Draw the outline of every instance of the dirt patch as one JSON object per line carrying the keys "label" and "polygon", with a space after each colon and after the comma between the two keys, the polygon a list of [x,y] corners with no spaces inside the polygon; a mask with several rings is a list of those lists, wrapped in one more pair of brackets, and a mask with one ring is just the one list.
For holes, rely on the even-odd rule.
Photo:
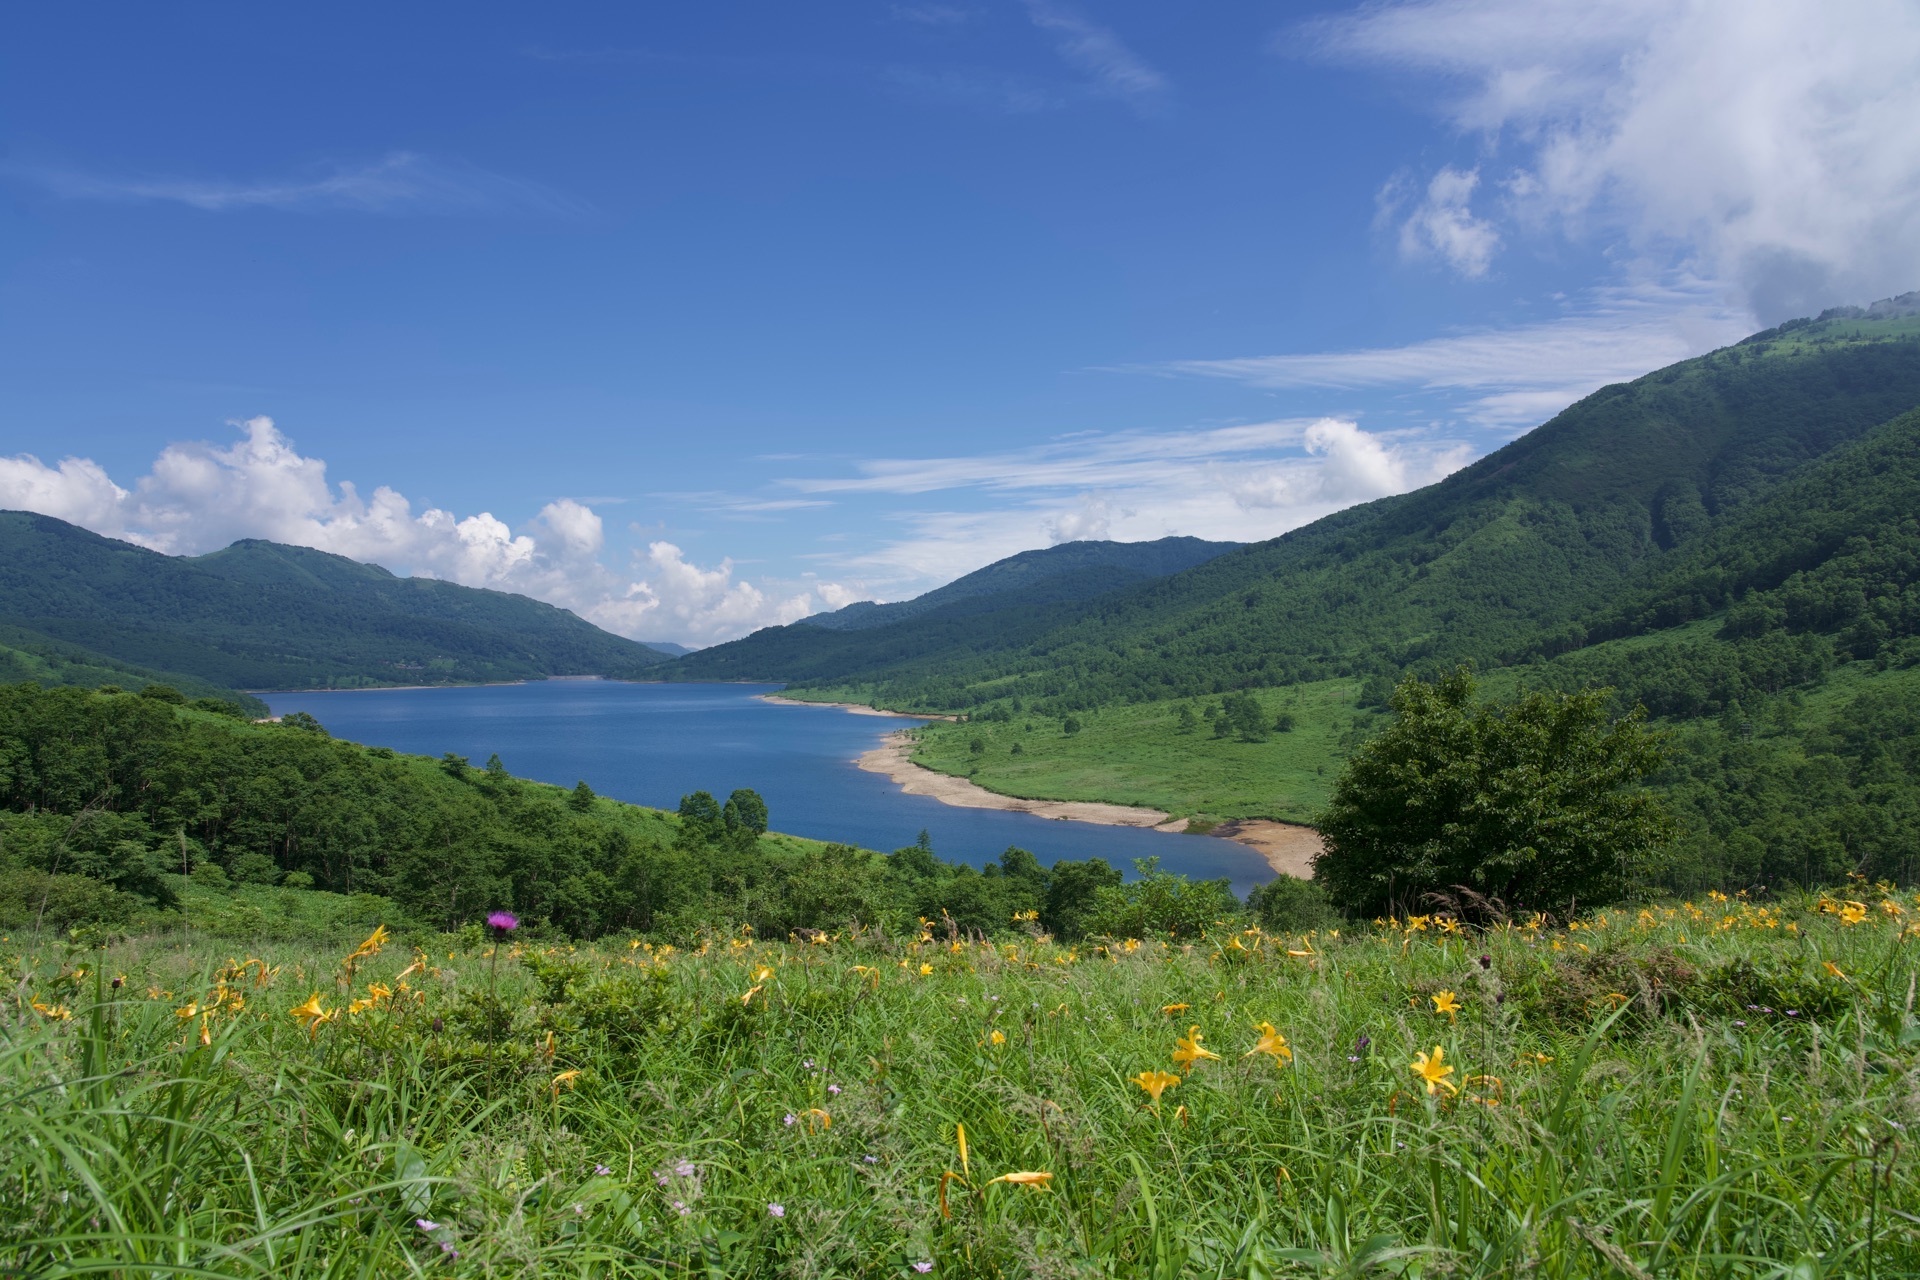
{"label": "dirt patch", "polygon": [[[1147,828],[1171,834],[1185,833],[1189,821],[1152,808],[1104,803],[1024,799],[992,792],[965,778],[940,773],[916,764],[910,759],[915,743],[908,733],[890,733],[881,745],[860,756],[856,763],[863,770],[888,777],[908,794],[929,796],[949,805],[1026,813],[1050,819]],[[1235,841],[1258,852],[1276,873],[1303,878],[1311,877],[1311,859],[1321,848],[1319,836],[1312,828],[1265,820],[1242,820],[1217,824],[1209,835]]]}
{"label": "dirt patch", "polygon": [[1258,850],[1276,872],[1302,879],[1310,879],[1313,873],[1312,861],[1323,851],[1323,843],[1317,830],[1307,826],[1268,820],[1248,819],[1221,823],[1212,830],[1212,835],[1237,841]]}
{"label": "dirt patch", "polygon": [[958,716],[907,713],[878,709],[862,704],[839,702],[818,702],[787,698],[771,694],[758,695],[759,700],[779,705],[835,708],[859,715],[930,720],[956,721]]}

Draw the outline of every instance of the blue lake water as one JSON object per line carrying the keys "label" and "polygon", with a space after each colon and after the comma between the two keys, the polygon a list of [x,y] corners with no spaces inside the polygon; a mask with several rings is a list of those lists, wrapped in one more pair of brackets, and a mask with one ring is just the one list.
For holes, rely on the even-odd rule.
{"label": "blue lake water", "polygon": [[778,685],[632,683],[566,680],[501,686],[390,690],[274,693],[262,695],[276,715],[299,710],[315,716],[335,737],[435,757],[452,751],[480,764],[495,752],[516,775],[570,787],[583,779],[597,792],[624,801],[673,810],[684,794],[703,789],[723,800],[735,787],[753,788],[767,801],[774,830],[886,851],[910,844],[924,828],[940,857],[983,865],[1014,844],[1033,852],[1043,863],[1100,856],[1130,873],[1132,859],[1158,855],[1165,868],[1199,878],[1228,877],[1239,894],[1274,877],[1260,855],[1228,840],[1039,818],[1021,813],[953,807],[929,797],[906,795],[883,776],[859,770],[853,761],[895,728],[924,722],[857,715],[839,709],[771,704],[757,696],[779,690]]}

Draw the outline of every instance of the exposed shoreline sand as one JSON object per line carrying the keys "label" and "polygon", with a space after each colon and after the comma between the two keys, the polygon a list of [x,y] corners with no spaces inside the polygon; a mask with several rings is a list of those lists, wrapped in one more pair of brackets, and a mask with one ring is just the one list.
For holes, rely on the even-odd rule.
{"label": "exposed shoreline sand", "polygon": [[780,705],[835,708],[857,715],[924,720],[938,720],[951,721],[958,720],[956,716],[898,712],[874,708],[863,704],[843,702],[821,702],[787,698],[774,694],[757,695],[759,700]]}
{"label": "exposed shoreline sand", "polygon": [[[949,805],[1028,813],[1042,818],[1148,828],[1167,833],[1183,833],[1188,822],[1151,808],[1104,803],[1023,799],[989,791],[968,780],[928,769],[910,760],[914,742],[907,732],[890,733],[881,745],[861,755],[856,762],[860,769],[886,776],[908,794],[929,796]],[[1311,877],[1311,860],[1322,848],[1318,833],[1308,826],[1248,818],[1220,824],[1209,834],[1238,842],[1258,852],[1276,873],[1301,878]],[[869,714],[893,714],[862,707]]]}

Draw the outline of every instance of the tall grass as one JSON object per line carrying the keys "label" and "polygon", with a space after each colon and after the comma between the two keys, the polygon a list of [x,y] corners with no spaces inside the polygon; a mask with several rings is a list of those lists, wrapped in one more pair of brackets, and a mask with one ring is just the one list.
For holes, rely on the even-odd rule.
{"label": "tall grass", "polygon": [[[426,938],[343,956],[284,946],[236,957],[174,938],[89,951],[30,945],[5,958],[15,979],[0,1059],[0,1273],[155,1275],[854,1275],[1885,1277],[1920,1273],[1920,1186],[1907,1133],[1920,1116],[1920,1034],[1913,1017],[1920,901],[1856,887],[1845,897],[1758,906],[1728,900],[1468,931],[1436,917],[1306,938],[1223,932],[1200,940],[1066,947],[1041,939],[890,938],[856,930],[813,944],[716,937],[689,951],[636,943],[584,948]],[[1206,1051],[1182,1074],[1171,1055],[1193,1028]],[[1180,1075],[1153,1103],[1134,1077],[1151,1070]],[[1431,1088],[1410,1066],[1439,1048],[1446,1072]],[[1251,1052],[1264,1022],[1285,1039],[1287,1053]]]}

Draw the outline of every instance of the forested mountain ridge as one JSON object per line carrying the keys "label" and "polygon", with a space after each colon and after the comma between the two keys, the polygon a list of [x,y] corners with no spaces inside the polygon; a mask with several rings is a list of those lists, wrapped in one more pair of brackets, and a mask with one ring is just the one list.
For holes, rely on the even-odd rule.
{"label": "forested mountain ridge", "polygon": [[[174,557],[101,536],[45,515],[0,511],[0,623],[25,646],[58,647],[84,671],[119,667],[153,672],[179,683],[245,689],[479,682],[563,675],[638,676],[669,657],[601,630],[571,613],[526,597],[423,578],[400,578],[383,569],[317,550],[249,539],[200,557]],[[91,674],[74,683],[99,683]]]}
{"label": "forested mountain ridge", "polygon": [[[767,663],[759,675],[850,693],[893,707],[962,710],[1013,696],[1058,710],[1279,685],[1343,675],[1389,674],[1426,661],[1522,661],[1582,644],[1587,628],[1671,555],[1812,461],[1920,404],[1920,317],[1843,318],[1789,323],[1733,346],[1594,393],[1535,430],[1433,486],[1343,511],[1269,542],[1248,546],[1164,579],[1020,618],[998,633],[989,614],[965,631],[929,624],[938,614],[868,633],[824,662]],[[737,646],[719,646],[704,656],[716,666]]]}
{"label": "forested mountain ridge", "polygon": [[661,671],[665,678],[833,681],[873,663],[878,655],[886,661],[969,652],[975,644],[995,648],[1039,634],[1074,614],[1073,606],[1203,563],[1241,545],[1171,536],[1147,543],[1080,541],[1022,553],[994,563],[910,601],[886,604],[861,602],[785,626],[766,628],[741,640],[703,650]]}
{"label": "forested mountain ridge", "polygon": [[891,603],[858,602],[830,612],[813,615],[793,625],[839,630],[862,630],[890,624],[963,601],[1021,593],[1051,599],[1086,598],[1117,586],[1180,572],[1244,545],[1236,542],[1213,542],[1191,537],[1172,536],[1148,542],[1132,543],[1098,540],[1080,540],[1020,553],[995,562],[913,599]]}

